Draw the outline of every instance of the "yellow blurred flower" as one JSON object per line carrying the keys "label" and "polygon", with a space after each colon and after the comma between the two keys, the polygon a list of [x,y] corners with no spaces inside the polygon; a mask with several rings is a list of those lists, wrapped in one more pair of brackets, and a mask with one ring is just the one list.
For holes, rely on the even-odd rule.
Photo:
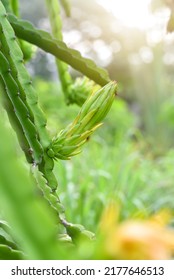
{"label": "yellow blurred flower", "polygon": [[137,260],[158,260],[171,259],[174,252],[174,230],[168,228],[166,225],[169,221],[170,216],[168,211],[163,211],[153,216],[146,220],[138,220],[136,219],[124,221],[120,223],[118,221],[118,208],[111,204],[105,211],[101,220],[100,228],[101,236],[102,248],[105,258],[114,259]]}

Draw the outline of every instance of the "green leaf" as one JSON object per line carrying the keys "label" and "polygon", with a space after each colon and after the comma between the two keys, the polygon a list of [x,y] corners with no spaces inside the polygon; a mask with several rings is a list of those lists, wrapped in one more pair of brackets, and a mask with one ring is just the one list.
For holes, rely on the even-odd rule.
{"label": "green leaf", "polygon": [[0,220],[0,228],[3,229],[3,230],[8,232],[10,228],[7,222],[3,220]]}
{"label": "green leaf", "polygon": [[15,250],[6,245],[2,244],[0,244],[0,260],[20,260],[24,259],[24,256],[21,251],[17,250]]}
{"label": "green leaf", "polygon": [[6,236],[4,236],[4,232],[3,234],[1,230],[0,232],[0,245],[5,245],[13,249],[17,249],[17,248],[16,244],[11,241],[8,240]]}

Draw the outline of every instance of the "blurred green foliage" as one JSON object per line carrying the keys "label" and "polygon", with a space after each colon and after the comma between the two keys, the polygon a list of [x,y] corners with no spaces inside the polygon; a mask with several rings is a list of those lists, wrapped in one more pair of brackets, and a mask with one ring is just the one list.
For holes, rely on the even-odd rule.
{"label": "blurred green foliage", "polygon": [[[163,149],[163,153],[157,154],[157,143],[152,145],[149,139],[150,135],[155,143],[157,132],[145,134],[143,128],[138,124],[144,121],[145,115],[138,115],[132,112],[124,100],[119,97],[117,97],[103,125],[95,135],[90,138],[82,154],[68,162],[58,161],[55,167],[55,173],[59,182],[58,192],[62,201],[66,208],[67,217],[75,223],[82,223],[89,229],[93,231],[97,230],[98,225],[102,211],[111,199],[115,199],[121,206],[121,215],[122,219],[137,216],[146,216],[162,208],[169,208],[174,210],[173,200],[174,190],[173,186],[174,176],[173,172],[174,156],[174,149],[170,148]],[[55,127],[54,122],[61,128],[66,124],[76,115],[78,108],[76,105],[70,106],[64,111],[64,101],[61,94],[57,94],[60,90],[58,84],[50,83],[48,95],[48,84],[40,80],[36,80],[35,84],[40,92],[40,101],[51,122],[49,122],[49,128],[53,135],[56,133],[53,128]],[[158,113],[158,117],[163,115],[163,125],[161,129],[168,133],[166,136],[170,137],[171,133],[168,129],[168,125],[172,120],[172,104],[169,98],[162,102],[161,101]],[[159,124],[152,115],[150,124],[155,128],[160,130]],[[149,108],[149,114],[155,112]],[[158,141],[162,140],[158,135]],[[151,105],[150,101],[147,107]],[[169,139],[170,144],[172,139]]]}

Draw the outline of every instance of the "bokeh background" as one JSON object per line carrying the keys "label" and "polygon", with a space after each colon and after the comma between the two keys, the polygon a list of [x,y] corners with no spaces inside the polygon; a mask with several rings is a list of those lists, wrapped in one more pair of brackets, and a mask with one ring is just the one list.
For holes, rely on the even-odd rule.
{"label": "bokeh background", "polygon": [[[118,95],[109,114],[105,120],[103,125],[88,142],[84,148],[83,153],[68,162],[56,162],[55,173],[59,182],[58,192],[65,207],[68,219],[75,223],[80,223],[95,232],[99,223],[102,211],[112,198],[120,206],[120,219],[135,217],[147,217],[157,211],[167,208],[173,213],[174,207],[173,199],[174,193],[174,174],[173,170],[174,162],[174,85],[173,81],[174,75],[174,34],[167,32],[167,26],[171,11],[171,7],[165,3],[171,1],[147,0],[133,0],[129,1],[123,0],[71,0],[71,17],[67,18],[62,10],[63,35],[64,40],[69,47],[77,49],[86,57],[91,57],[98,65],[107,69],[111,78],[117,81],[119,86]],[[37,49],[31,61],[27,65],[30,72],[35,78],[34,82],[39,95],[39,101],[48,118],[48,125],[50,132],[54,135],[74,118],[79,109],[76,104],[66,107],[56,71],[54,57]],[[49,23],[46,10],[42,0],[21,0],[21,17],[30,20],[39,28],[50,31]],[[81,74],[70,68],[70,73],[75,78]]]}

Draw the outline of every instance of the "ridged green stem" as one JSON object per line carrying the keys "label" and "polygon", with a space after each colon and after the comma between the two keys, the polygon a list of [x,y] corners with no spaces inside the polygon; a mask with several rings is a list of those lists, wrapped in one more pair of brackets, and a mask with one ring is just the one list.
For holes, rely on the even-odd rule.
{"label": "ridged green stem", "polygon": [[79,71],[90,79],[94,81],[98,84],[102,86],[106,85],[110,80],[107,71],[102,68],[96,66],[96,65],[92,60],[82,57],[80,53],[76,50],[68,48],[65,43],[55,39],[48,33],[37,29],[30,23],[26,21],[20,20],[15,17],[11,15],[8,15],[8,18],[15,32],[16,36],[33,44],[37,46],[47,52],[51,53],[59,59],[65,62],[70,65],[75,69]]}
{"label": "ridged green stem", "polygon": [[2,79],[1,77],[0,79],[0,90],[2,97],[2,102],[4,107],[7,112],[8,117],[12,127],[13,128],[17,135],[18,140],[23,151],[25,155],[28,162],[31,163],[33,162],[32,154],[30,152],[30,146],[26,138],[24,133],[22,132],[22,128],[20,123],[13,109],[13,105],[12,105],[10,100],[6,92],[6,88]]}
{"label": "ridged green stem", "polygon": [[[60,15],[60,8],[57,0],[51,0],[53,1],[48,0],[45,0],[46,2],[50,22],[52,30],[52,34],[54,38],[59,40],[61,41],[63,40],[62,29],[62,23]],[[68,71],[68,65],[63,62],[59,61],[61,60],[56,59],[56,63],[57,69],[61,83],[66,102],[68,103],[68,88],[73,81]]]}
{"label": "ridged green stem", "polygon": [[39,164],[40,168],[44,175],[47,180],[48,184],[52,189],[56,189],[57,185],[57,182],[53,173],[52,169],[48,168],[47,163],[45,160],[46,154],[46,150],[50,144],[50,139],[46,129],[46,118],[41,110],[38,105],[38,98],[37,94],[32,86],[31,79],[23,63],[23,55],[21,50],[18,44],[13,30],[7,18],[6,12],[1,1],[0,4],[0,14],[1,46],[1,72],[4,84],[7,89],[7,93],[19,121],[21,123],[22,129],[26,137],[31,148],[31,152],[34,156],[34,163]]}
{"label": "ridged green stem", "polygon": [[56,227],[57,219],[42,197],[36,196],[36,191],[25,168],[21,166],[21,162],[19,162],[13,148],[13,137],[11,137],[9,131],[6,130],[0,118],[0,153],[1,157],[0,170],[0,208],[3,212],[7,221],[8,221],[11,227],[13,236],[16,239],[23,249],[28,259],[40,259],[38,260],[47,259],[62,259],[61,249],[58,242],[58,231]]}
{"label": "ridged green stem", "polygon": [[17,0],[9,0],[11,1],[11,5],[14,15],[19,16],[19,1]]}
{"label": "ridged green stem", "polygon": [[69,0],[59,0],[61,4],[64,9],[65,12],[68,17],[70,16],[71,12]]}

